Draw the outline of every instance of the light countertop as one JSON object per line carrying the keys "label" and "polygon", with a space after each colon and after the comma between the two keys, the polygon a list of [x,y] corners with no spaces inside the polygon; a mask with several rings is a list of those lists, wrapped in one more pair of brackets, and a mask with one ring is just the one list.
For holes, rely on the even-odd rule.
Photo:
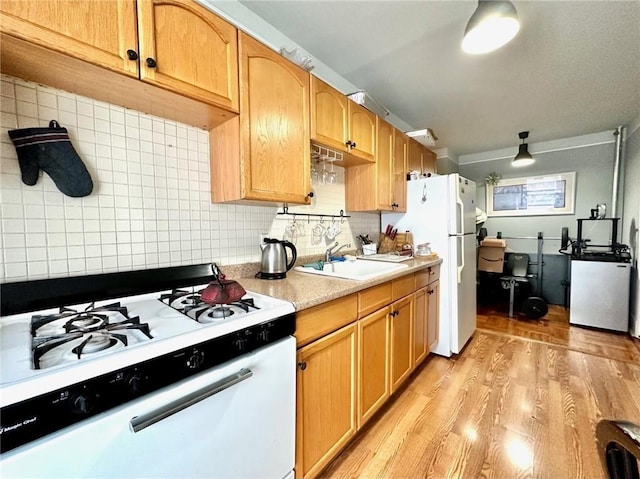
{"label": "light countertop", "polygon": [[259,264],[255,263],[243,265],[231,265],[220,267],[228,278],[237,280],[246,290],[286,300],[294,304],[296,311],[300,311],[371,287],[441,263],[443,259],[429,260],[423,260],[415,258],[404,262],[408,268],[388,273],[371,280],[358,281],[311,274],[299,272],[293,269],[287,272],[286,278],[277,280],[266,280],[255,278],[255,274],[259,269]]}

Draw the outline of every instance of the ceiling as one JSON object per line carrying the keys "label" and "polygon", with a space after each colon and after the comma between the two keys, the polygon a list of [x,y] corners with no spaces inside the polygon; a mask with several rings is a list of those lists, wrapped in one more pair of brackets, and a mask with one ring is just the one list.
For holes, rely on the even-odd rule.
{"label": "ceiling", "polygon": [[473,1],[384,1],[240,0],[243,4],[345,79],[362,89],[396,116],[416,129],[430,127],[438,137],[435,148],[448,148],[452,157],[515,146],[519,143],[518,132],[529,129],[531,143],[599,132],[634,123],[640,116],[640,1],[514,1],[522,26],[514,41],[494,52],[479,56],[466,55],[459,48],[465,27],[477,4]]}

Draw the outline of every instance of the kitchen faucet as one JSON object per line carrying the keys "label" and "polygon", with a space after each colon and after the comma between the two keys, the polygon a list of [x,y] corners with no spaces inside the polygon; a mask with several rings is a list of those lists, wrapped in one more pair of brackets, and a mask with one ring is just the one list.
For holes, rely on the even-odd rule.
{"label": "kitchen faucet", "polygon": [[325,263],[329,263],[331,262],[330,258],[333,253],[336,253],[342,249],[346,247],[351,247],[351,244],[344,244],[339,247],[334,251],[334,247],[335,249],[337,247],[339,243],[335,241],[335,244],[327,249],[325,252]]}

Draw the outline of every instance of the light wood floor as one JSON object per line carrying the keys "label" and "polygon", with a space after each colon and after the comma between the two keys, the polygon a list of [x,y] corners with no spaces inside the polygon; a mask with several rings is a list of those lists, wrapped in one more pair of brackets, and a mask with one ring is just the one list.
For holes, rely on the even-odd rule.
{"label": "light wood floor", "polygon": [[395,399],[391,401],[320,476],[326,478],[391,478],[395,479],[432,478],[606,478],[597,453],[594,433],[597,422],[602,418],[625,419],[640,424],[640,348],[637,342],[625,336],[569,326],[564,309],[558,307],[553,309],[545,320],[535,321],[510,320],[500,312],[481,311],[478,318],[478,329],[471,341],[459,356],[449,359],[432,355]]}

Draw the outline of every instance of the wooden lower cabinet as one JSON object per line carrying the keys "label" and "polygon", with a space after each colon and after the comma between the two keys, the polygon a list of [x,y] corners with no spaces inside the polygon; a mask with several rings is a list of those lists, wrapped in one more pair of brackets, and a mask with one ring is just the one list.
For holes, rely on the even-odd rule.
{"label": "wooden lower cabinet", "polygon": [[385,307],[365,317],[358,321],[358,340],[359,344],[358,379],[358,428],[362,427],[384,403],[390,395],[389,370],[389,350],[390,346],[389,339],[389,318],[390,307]]}
{"label": "wooden lower cabinet", "polygon": [[358,350],[358,330],[357,323],[352,323],[298,350],[297,392],[296,477],[308,479],[315,477],[342,448],[357,430],[356,410]]}
{"label": "wooden lower cabinet", "polygon": [[412,342],[413,350],[413,366],[416,367],[425,359],[429,351],[428,346],[427,330],[429,297],[426,287],[415,292],[414,301],[413,332],[413,338]]}
{"label": "wooden lower cabinet", "polygon": [[439,280],[436,280],[427,287],[428,308],[427,319],[427,346],[429,351],[433,350],[434,346],[438,342],[439,332]]}
{"label": "wooden lower cabinet", "polygon": [[296,478],[311,479],[318,476],[354,435],[407,379],[415,369],[426,357],[438,338],[438,318],[439,266],[400,277],[359,292],[302,311],[297,315],[296,336],[298,346],[297,401]]}
{"label": "wooden lower cabinet", "polygon": [[391,374],[391,393],[395,392],[400,385],[405,381],[413,370],[412,353],[413,294],[412,294],[392,304],[391,320],[391,324],[390,328],[391,334],[390,366]]}

